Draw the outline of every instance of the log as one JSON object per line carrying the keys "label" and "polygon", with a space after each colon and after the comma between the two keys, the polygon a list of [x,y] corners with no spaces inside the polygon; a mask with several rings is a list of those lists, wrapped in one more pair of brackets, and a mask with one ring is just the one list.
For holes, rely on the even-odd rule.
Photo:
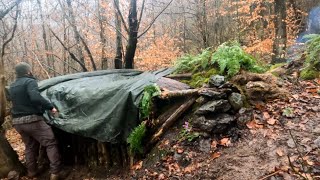
{"label": "log", "polygon": [[159,139],[163,134],[177,119],[193,105],[196,100],[196,97],[192,97],[192,98],[187,101],[187,102],[182,105],[167,119],[152,137],[150,143],[153,144],[159,140]]}
{"label": "log", "polygon": [[200,90],[201,89],[189,89],[187,90],[182,90],[172,91],[168,91],[166,90],[161,93],[160,98],[161,99],[166,99],[176,97],[190,96],[194,95],[198,95]]}
{"label": "log", "polygon": [[189,87],[188,85],[175,80],[163,77],[162,77],[158,79],[156,83],[160,88],[161,89],[172,91],[179,90],[190,89],[190,85]]}
{"label": "log", "polygon": [[173,74],[166,76],[168,78],[180,80],[191,79],[192,75],[192,73],[188,73],[184,74]]}

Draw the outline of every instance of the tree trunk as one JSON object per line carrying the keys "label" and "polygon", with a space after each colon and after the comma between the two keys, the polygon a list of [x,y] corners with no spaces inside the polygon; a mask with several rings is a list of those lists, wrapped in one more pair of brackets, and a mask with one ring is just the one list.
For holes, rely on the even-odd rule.
{"label": "tree trunk", "polygon": [[80,62],[84,64],[85,64],[84,56],[83,53],[81,45],[81,38],[78,30],[76,24],[75,17],[73,11],[72,5],[71,4],[71,0],[68,0],[66,1],[68,6],[69,21],[74,33],[74,35],[77,45],[77,51],[79,58]]}
{"label": "tree trunk", "polygon": [[[40,0],[37,0],[38,6],[39,6],[40,14],[40,18],[42,22],[42,35],[45,51],[47,61],[47,65],[49,66],[47,70],[48,72],[53,71],[53,76],[56,76],[56,72],[55,72],[53,56],[48,54],[51,49],[49,45],[49,42],[47,36],[45,25],[45,21],[43,15],[42,6]],[[53,70],[49,69],[52,68]]]}
{"label": "tree trunk", "polygon": [[286,20],[286,0],[275,0],[274,8],[275,10],[275,37],[273,45],[273,50],[272,63],[277,63],[285,61],[285,55],[287,38],[286,25],[285,18]]}
{"label": "tree trunk", "polygon": [[23,172],[24,170],[24,169],[23,165],[19,162],[18,157],[16,153],[12,148],[4,136],[4,134],[2,133],[0,133],[0,174],[0,178],[4,178],[7,177],[8,173],[13,170],[17,171],[18,172]]}
{"label": "tree trunk", "polygon": [[108,60],[106,56],[106,41],[107,43],[106,35],[105,24],[106,18],[105,14],[106,12],[104,7],[100,5],[100,0],[98,0],[98,14],[99,18],[100,32],[100,39],[102,47],[101,48],[101,69],[106,70],[104,69],[108,69]]}
{"label": "tree trunk", "polygon": [[134,67],[134,58],[136,50],[137,44],[138,28],[137,9],[137,4],[136,0],[131,0],[130,3],[130,7],[128,19],[129,27],[129,34],[128,43],[126,47],[125,60],[124,58],[125,64],[125,68],[128,69],[133,69]]}
{"label": "tree trunk", "polygon": [[[122,46],[122,36],[121,31],[122,33],[121,21],[119,13],[115,10],[115,17],[116,35],[116,55],[114,60],[115,68],[116,69],[122,69],[122,51],[123,53]],[[115,0],[116,6],[119,7],[119,0]]]}

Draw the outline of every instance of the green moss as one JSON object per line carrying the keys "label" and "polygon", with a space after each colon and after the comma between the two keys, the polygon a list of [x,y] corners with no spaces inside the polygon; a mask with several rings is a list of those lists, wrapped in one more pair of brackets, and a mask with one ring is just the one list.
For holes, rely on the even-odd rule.
{"label": "green moss", "polygon": [[193,74],[191,80],[186,82],[188,84],[192,87],[194,88],[198,88],[202,86],[203,84],[208,83],[209,80],[212,75],[214,75],[218,74],[218,70],[217,70],[214,68],[211,69],[207,71],[200,72]]}
{"label": "green moss", "polygon": [[280,67],[286,64],[287,63],[276,63],[278,64],[271,65],[269,69],[269,71],[271,71]]}
{"label": "green moss", "polygon": [[300,72],[300,77],[305,80],[311,80],[319,77],[320,73],[320,72],[313,69],[307,68],[305,69]]}

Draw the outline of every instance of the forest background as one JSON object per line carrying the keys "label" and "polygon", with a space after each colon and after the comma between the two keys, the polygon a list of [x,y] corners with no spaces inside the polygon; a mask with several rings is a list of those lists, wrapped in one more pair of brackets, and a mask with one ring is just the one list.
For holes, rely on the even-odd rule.
{"label": "forest background", "polygon": [[39,79],[43,79],[71,73],[103,69],[124,68],[134,68],[144,70],[152,70],[172,66],[175,59],[184,54],[196,54],[209,47],[215,48],[225,41],[234,40],[239,41],[246,51],[265,62],[272,63],[284,61],[287,49],[296,42],[297,37],[307,29],[306,19],[310,10],[320,4],[318,0],[303,1],[299,0],[177,0],[76,0],[1,0],[0,7],[4,10],[12,7],[11,11],[2,19],[0,28],[1,62],[4,66],[6,80],[10,83],[14,78],[14,66],[17,62],[26,61],[33,66],[34,73]]}

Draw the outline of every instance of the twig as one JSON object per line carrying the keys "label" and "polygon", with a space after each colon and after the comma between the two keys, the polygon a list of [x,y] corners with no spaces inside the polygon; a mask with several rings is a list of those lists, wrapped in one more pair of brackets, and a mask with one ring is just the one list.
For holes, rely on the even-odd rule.
{"label": "twig", "polygon": [[264,177],[259,179],[259,180],[263,180],[268,179],[268,178],[273,176],[277,174],[283,170],[279,170],[275,172],[268,175]]}
{"label": "twig", "polygon": [[33,51],[31,51],[35,57],[35,58],[43,71],[44,71],[48,78],[51,78],[49,74],[43,66],[37,56]]}
{"label": "twig", "polygon": [[303,176],[300,172],[295,169],[293,164],[290,159],[290,157],[288,154],[287,156],[289,163],[289,165],[294,172],[298,175],[304,179],[308,180],[307,179],[307,178]]}
{"label": "twig", "polygon": [[301,159],[302,163],[301,163],[303,171],[303,172],[306,177],[306,173],[305,175],[306,172],[304,172],[306,169],[305,170],[306,166],[305,168],[306,165],[301,152],[300,152],[299,148],[298,144],[299,145],[293,135],[290,129],[288,129],[290,135],[297,149],[298,155],[299,153],[299,158]]}

